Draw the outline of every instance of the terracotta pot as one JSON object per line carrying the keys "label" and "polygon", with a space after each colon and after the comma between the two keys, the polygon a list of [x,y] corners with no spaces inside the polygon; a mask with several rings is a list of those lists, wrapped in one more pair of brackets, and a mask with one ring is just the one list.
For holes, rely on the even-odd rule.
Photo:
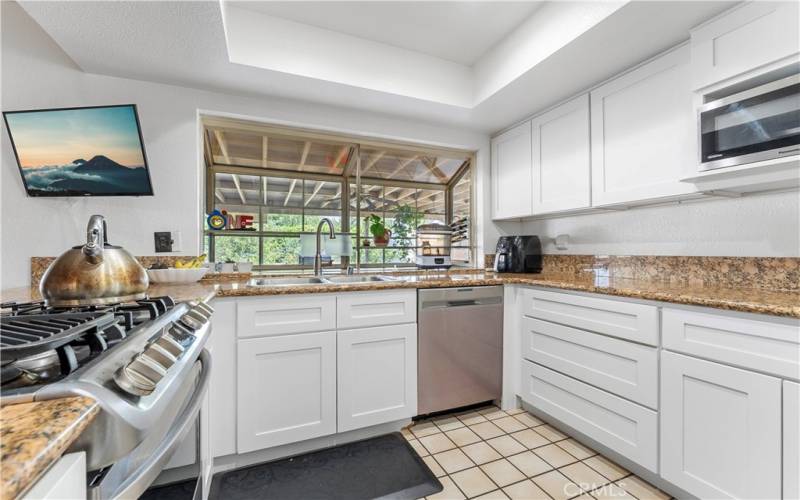
{"label": "terracotta pot", "polygon": [[375,246],[386,246],[391,238],[391,230],[386,229],[382,236],[377,236],[373,234],[373,238]]}

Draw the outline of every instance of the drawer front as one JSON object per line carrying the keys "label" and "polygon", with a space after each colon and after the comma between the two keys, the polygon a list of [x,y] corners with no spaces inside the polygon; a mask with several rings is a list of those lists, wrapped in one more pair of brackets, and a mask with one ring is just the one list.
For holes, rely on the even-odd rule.
{"label": "drawer front", "polygon": [[292,296],[271,297],[240,301],[238,305],[237,320],[237,330],[239,338],[277,335],[332,330],[336,329],[336,297],[327,295],[298,295]]}
{"label": "drawer front", "polygon": [[340,294],[337,299],[337,325],[338,329],[378,326],[416,322],[416,290],[393,290],[382,292],[355,292]]}
{"label": "drawer front", "polygon": [[549,321],[655,346],[658,346],[658,307],[642,304],[638,304],[617,300],[582,296],[531,289],[525,289],[523,293],[524,303],[523,310],[525,315]]}
{"label": "drawer front", "polygon": [[523,318],[523,342],[522,351],[525,358],[656,410],[658,406],[658,353],[656,348],[644,346],[532,318]]}
{"label": "drawer front", "polygon": [[657,442],[658,436],[657,413],[653,411],[528,361],[523,361],[521,395],[522,400],[577,430],[653,472],[657,472]]}
{"label": "drawer front", "polygon": [[724,316],[711,313],[665,308],[662,312],[663,346],[668,349],[778,375],[794,379],[800,379],[800,321],[793,324],[786,322],[779,323]]}

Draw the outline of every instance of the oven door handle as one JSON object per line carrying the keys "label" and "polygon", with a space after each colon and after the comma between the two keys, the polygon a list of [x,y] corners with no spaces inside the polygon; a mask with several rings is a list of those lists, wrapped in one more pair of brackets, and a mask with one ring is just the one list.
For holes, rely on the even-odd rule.
{"label": "oven door handle", "polygon": [[138,498],[152,483],[167,463],[176,447],[186,435],[195,421],[208,386],[211,370],[211,355],[203,348],[198,359],[201,363],[201,370],[198,383],[189,403],[181,413],[176,417],[175,422],[164,437],[160,445],[152,454],[149,460],[141,465],[119,488],[114,494],[113,498],[123,499]]}

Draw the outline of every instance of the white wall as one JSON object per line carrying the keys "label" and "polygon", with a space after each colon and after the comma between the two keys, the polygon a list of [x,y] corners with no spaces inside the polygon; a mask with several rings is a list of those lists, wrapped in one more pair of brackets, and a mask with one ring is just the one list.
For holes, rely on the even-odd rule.
{"label": "white wall", "polygon": [[[745,196],[740,198],[727,198],[651,207],[634,208],[623,211],[522,222],[523,234],[537,234],[541,236],[544,253],[626,255],[756,256],[789,257],[800,257],[800,192],[792,191]],[[557,234],[569,234],[571,243],[566,251],[556,250],[552,240]]]}
{"label": "white wall", "polygon": [[[196,254],[201,245],[201,168],[199,164],[200,140],[197,118],[198,110],[243,115],[278,123],[292,124],[474,150],[478,150],[477,167],[476,203],[479,214],[488,214],[488,135],[386,116],[295,101],[244,98],[179,87],[83,73],[15,2],[2,2],[2,110],[10,110],[129,103],[137,103],[155,192],[154,197],[74,198],[51,199],[31,198],[26,196],[6,131],[2,133],[2,161],[0,167],[1,200],[0,285],[3,289],[29,284],[30,256],[54,256],[81,242],[89,215],[96,213],[105,215],[108,221],[110,242],[124,246],[135,255],[154,254],[153,231],[181,230],[184,254]],[[482,259],[483,241],[493,246],[500,228],[478,215],[476,239]]]}

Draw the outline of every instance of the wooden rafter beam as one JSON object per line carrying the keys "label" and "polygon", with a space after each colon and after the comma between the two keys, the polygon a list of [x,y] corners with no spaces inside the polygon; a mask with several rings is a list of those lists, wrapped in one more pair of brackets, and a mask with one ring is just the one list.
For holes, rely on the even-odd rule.
{"label": "wooden rafter beam", "polygon": [[386,151],[380,151],[373,155],[367,163],[365,167],[361,172],[361,176],[367,172],[374,167],[377,163],[386,153]]}
{"label": "wooden rafter beam", "polygon": [[392,179],[399,173],[416,160],[417,160],[418,156],[416,155],[402,161],[400,164],[395,170],[391,172],[387,178]]}
{"label": "wooden rafter beam", "polygon": [[223,132],[219,130],[215,130],[214,133],[217,141],[220,147],[225,163],[230,164],[230,157],[228,153],[227,145],[223,136]]}
{"label": "wooden rafter beam", "polygon": [[231,174],[235,187],[243,205],[246,205],[246,199],[242,190],[239,178],[237,174]]}
{"label": "wooden rafter beam", "polygon": [[329,205],[335,201],[340,198],[342,191],[341,185],[337,188],[337,192],[333,195],[333,197],[322,204],[322,207],[325,207]]}
{"label": "wooden rafter beam", "polygon": [[214,193],[216,198],[221,202],[225,204],[226,200],[224,196],[221,191],[222,190],[216,189],[215,189]]}
{"label": "wooden rafter beam", "polygon": [[350,148],[349,146],[343,146],[340,150],[333,163],[330,167],[330,172],[335,172],[337,169],[339,164],[345,161],[346,157],[349,152]]}
{"label": "wooden rafter beam", "polygon": [[269,140],[267,136],[262,136],[262,168],[268,168],[268,156]]}
{"label": "wooden rafter beam", "polygon": [[297,179],[292,179],[288,192],[283,205],[285,207],[288,203],[291,196],[295,188],[297,181]]}
{"label": "wooden rafter beam", "polygon": [[435,158],[431,160],[430,158],[423,158],[421,161],[427,170],[431,172],[440,182],[446,182],[448,178],[441,170],[437,165],[437,162]]}
{"label": "wooden rafter beam", "polygon": [[324,185],[324,181],[317,181],[317,182],[314,189],[312,193],[306,201],[305,200],[304,206],[308,206],[308,205],[317,195],[321,189]]}
{"label": "wooden rafter beam", "polygon": [[311,146],[311,141],[305,141],[299,165],[299,170],[302,170],[306,163]]}

